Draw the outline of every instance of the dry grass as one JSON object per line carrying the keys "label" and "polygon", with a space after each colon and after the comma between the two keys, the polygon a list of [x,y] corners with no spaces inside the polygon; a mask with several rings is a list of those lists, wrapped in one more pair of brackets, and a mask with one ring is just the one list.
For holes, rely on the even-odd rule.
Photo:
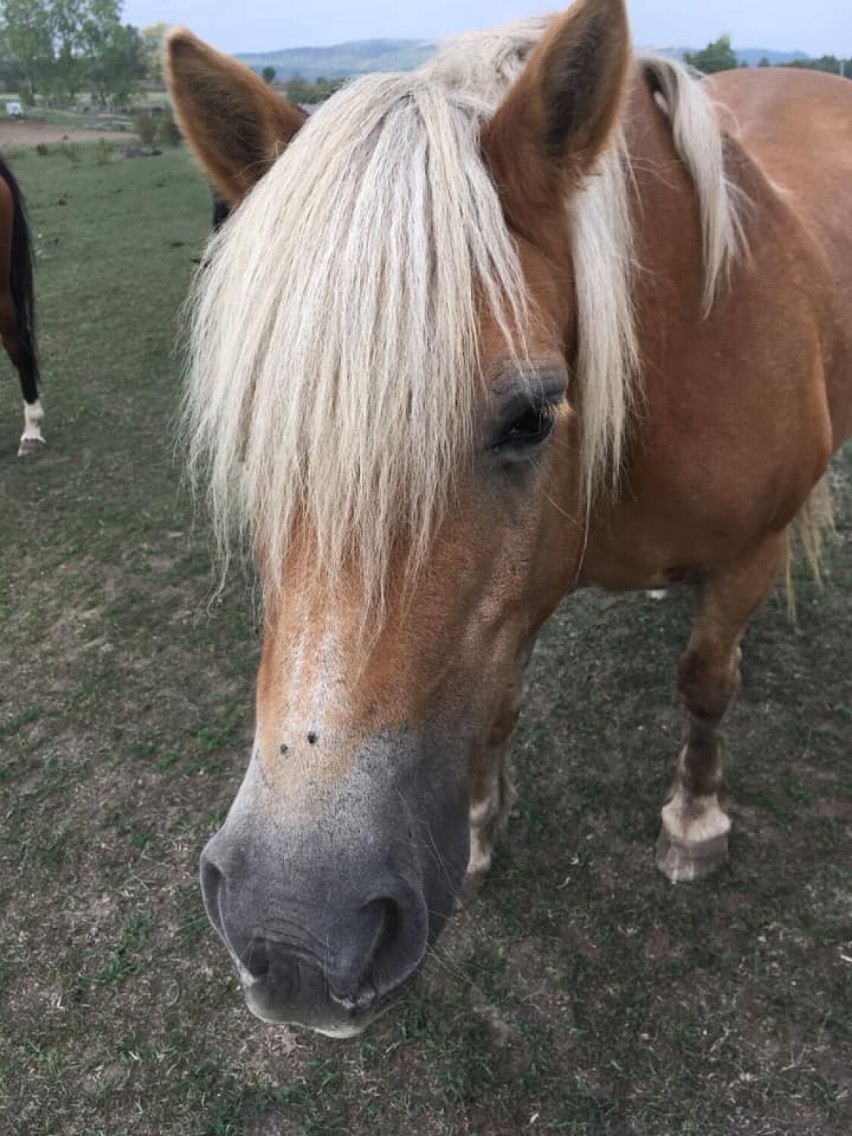
{"label": "dry grass", "polygon": [[356,1043],[338,1043],[260,1026],[243,1008],[225,955],[205,922],[195,877],[198,852],[233,798],[247,752],[257,640],[249,591],[237,576],[214,607],[206,531],[181,492],[167,437],[178,396],[172,322],[208,219],[208,196],[179,152],[148,162],[98,165],[92,153],[73,166],[59,158],[18,160],[38,235],[50,453],[39,464],[17,464],[18,396],[10,381],[2,387],[0,446],[0,778],[3,824],[0,849],[0,1130],[19,1136],[267,1136],[287,1134],[510,1136],[523,1132],[665,1136],[840,1136],[852,1127],[852,765],[850,512],[847,492],[837,501],[840,544],[829,550],[825,589],[798,580],[798,629],[790,628],[781,599],[765,606],[746,639],[743,694],[731,717],[729,778],[735,824],[732,869],[697,887],[672,888],[651,866],[657,818],[680,738],[672,669],[689,624],[689,598],[577,596],[563,607],[542,637],[514,752],[521,795],[492,875],[478,899],[455,920],[408,1003]]}

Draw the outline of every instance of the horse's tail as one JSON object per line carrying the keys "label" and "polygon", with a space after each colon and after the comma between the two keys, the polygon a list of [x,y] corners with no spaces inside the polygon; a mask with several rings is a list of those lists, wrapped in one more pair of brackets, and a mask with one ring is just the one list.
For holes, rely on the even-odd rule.
{"label": "horse's tail", "polygon": [[788,611],[791,621],[795,623],[795,589],[792,571],[792,564],[796,551],[800,550],[817,583],[821,585],[825,539],[835,532],[830,483],[828,471],[815,486],[787,530],[787,547],[784,574]]}
{"label": "horse's tail", "polygon": [[13,203],[13,221],[10,278],[10,288],[16,312],[17,365],[25,402],[32,404],[38,399],[39,368],[35,324],[33,253],[25,201],[20,187],[5,162],[0,157],[0,175],[9,187]]}

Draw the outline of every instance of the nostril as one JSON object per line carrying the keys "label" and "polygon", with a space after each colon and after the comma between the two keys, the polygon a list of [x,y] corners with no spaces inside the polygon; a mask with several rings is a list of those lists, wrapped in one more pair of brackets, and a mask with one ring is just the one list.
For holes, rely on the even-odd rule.
{"label": "nostril", "polygon": [[261,979],[268,975],[270,970],[270,960],[267,940],[255,937],[250,940],[243,954],[242,961],[246,969],[255,980]]}
{"label": "nostril", "polygon": [[202,855],[200,867],[202,888],[205,895],[215,896],[218,892],[223,876],[220,870],[204,855]]}
{"label": "nostril", "polygon": [[200,879],[203,899],[208,916],[220,936],[224,935],[222,919],[220,909],[220,897],[224,881],[224,875],[206,855],[202,854],[200,865]]}
{"label": "nostril", "polygon": [[366,905],[363,911],[368,912],[376,924],[372,941],[366,953],[363,966],[363,975],[377,976],[390,970],[388,964],[393,955],[401,919],[400,908],[396,901],[386,896],[372,901]]}
{"label": "nostril", "polygon": [[400,971],[409,972],[402,932],[403,914],[398,902],[389,897],[377,897],[363,906],[358,913],[359,933],[353,934],[346,948],[337,956],[336,964],[329,968],[327,978],[330,992],[335,1000],[346,1006],[364,1008],[383,992],[397,985],[401,978]]}

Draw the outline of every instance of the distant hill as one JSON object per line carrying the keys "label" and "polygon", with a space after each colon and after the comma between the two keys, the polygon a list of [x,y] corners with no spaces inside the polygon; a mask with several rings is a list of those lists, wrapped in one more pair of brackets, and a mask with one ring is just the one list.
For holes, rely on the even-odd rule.
{"label": "distant hill", "polygon": [[[744,63],[751,67],[757,66],[764,57],[773,66],[785,65],[795,61],[803,61],[811,58],[808,54],[797,51],[783,52],[760,48],[751,48],[739,49],[735,47],[734,51],[740,64]],[[691,47],[679,47],[670,49],[662,49],[660,53],[682,60],[687,53],[694,53],[696,49]]]}
{"label": "distant hill", "polygon": [[773,66],[784,65],[793,62],[805,61],[811,57],[807,54],[799,51],[785,52],[774,51],[757,48],[751,48],[739,49],[735,47],[734,49],[738,58],[741,63],[745,62],[750,66],[757,66],[764,57]]}
{"label": "distant hill", "polygon": [[[437,40],[376,39],[350,42],[326,47],[304,47],[238,55],[239,60],[259,73],[267,66],[274,67],[279,81],[300,77],[309,82],[315,82],[317,78],[336,79],[380,71],[403,71],[412,69],[426,61],[437,48]],[[808,59],[808,55],[799,51],[782,52],[759,48],[735,49],[740,61],[754,67],[765,57],[773,66]],[[693,48],[676,48],[669,53],[679,58]]]}
{"label": "distant hill", "polygon": [[412,69],[424,62],[436,49],[436,40],[392,40],[380,39],[349,42],[327,47],[307,47],[238,55],[239,60],[259,73],[266,66],[275,67],[277,80],[284,81],[298,76],[312,83],[321,76],[327,79],[342,78],[380,71],[403,71]]}

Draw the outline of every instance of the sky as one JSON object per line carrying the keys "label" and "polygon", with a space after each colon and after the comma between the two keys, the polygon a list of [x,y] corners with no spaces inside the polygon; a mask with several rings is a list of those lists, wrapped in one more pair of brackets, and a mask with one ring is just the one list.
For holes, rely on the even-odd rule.
{"label": "sky", "polygon": [[[518,17],[561,8],[551,0],[428,0],[411,4],[411,0],[134,0],[125,0],[123,19],[139,27],[159,22],[185,25],[222,50],[230,53],[274,50],[287,47],[328,45],[355,39],[392,38],[434,38],[464,30],[486,27]],[[702,46],[722,33],[730,34],[736,48],[756,47],[852,57],[852,0],[627,0],[635,43],[641,47]]]}

